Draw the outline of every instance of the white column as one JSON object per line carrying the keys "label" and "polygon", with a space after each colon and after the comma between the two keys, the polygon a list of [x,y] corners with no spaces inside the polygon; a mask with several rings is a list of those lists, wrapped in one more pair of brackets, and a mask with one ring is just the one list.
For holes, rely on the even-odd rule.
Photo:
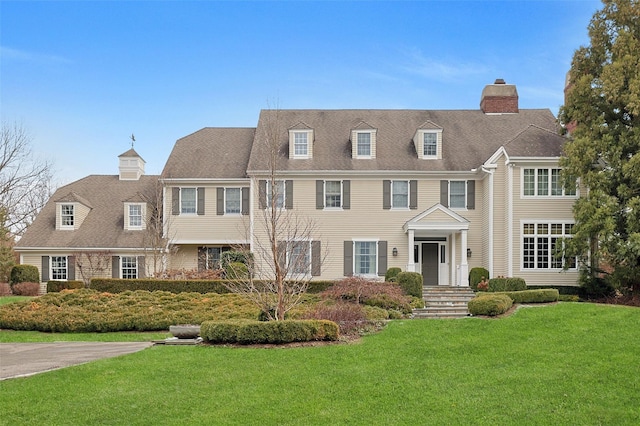
{"label": "white column", "polygon": [[409,272],[415,272],[415,266],[414,247],[415,231],[411,229],[408,232],[408,251],[407,249],[408,257],[407,268],[405,269]]}
{"label": "white column", "polygon": [[454,286],[457,285],[456,266],[456,234],[452,232],[450,240],[451,250],[450,266],[451,270],[450,277],[450,285]]}
{"label": "white column", "polygon": [[461,230],[461,255],[460,274],[459,281],[461,286],[469,286],[468,274],[467,251],[467,230]]}

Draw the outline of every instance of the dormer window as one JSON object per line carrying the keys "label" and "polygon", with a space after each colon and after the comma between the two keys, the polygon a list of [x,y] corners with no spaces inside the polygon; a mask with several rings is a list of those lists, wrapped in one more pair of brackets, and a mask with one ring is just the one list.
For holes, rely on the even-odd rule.
{"label": "dormer window", "polygon": [[75,223],[74,204],[61,204],[61,228],[74,228]]}
{"label": "dormer window", "polygon": [[437,133],[433,132],[425,132],[423,135],[423,154],[425,158],[431,157],[436,158],[437,156]]}
{"label": "dormer window", "polygon": [[430,160],[437,159],[442,159],[442,128],[436,124],[430,121],[427,121],[420,126],[413,138],[417,155],[421,159],[426,159]]}
{"label": "dormer window", "polygon": [[289,144],[290,158],[295,159],[308,159],[312,158],[313,130],[306,128],[307,126],[303,124],[303,128],[299,128],[297,125],[295,129],[289,129]]}
{"label": "dormer window", "polygon": [[144,203],[125,203],[125,230],[140,230],[145,228],[145,222],[144,218],[146,214],[146,211]]}
{"label": "dormer window", "polygon": [[371,157],[371,133],[366,132],[357,132],[357,157]]}

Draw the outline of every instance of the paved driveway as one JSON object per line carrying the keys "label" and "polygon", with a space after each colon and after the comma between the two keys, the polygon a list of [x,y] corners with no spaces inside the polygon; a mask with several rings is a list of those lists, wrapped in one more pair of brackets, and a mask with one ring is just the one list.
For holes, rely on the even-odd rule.
{"label": "paved driveway", "polygon": [[38,373],[80,364],[99,359],[112,357],[137,352],[153,345],[151,342],[58,342],[54,343],[0,343],[0,380],[12,378],[29,376]]}

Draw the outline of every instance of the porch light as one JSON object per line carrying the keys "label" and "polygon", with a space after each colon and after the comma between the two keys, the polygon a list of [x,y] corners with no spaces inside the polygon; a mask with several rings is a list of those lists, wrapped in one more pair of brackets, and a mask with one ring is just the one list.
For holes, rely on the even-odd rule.
{"label": "porch light", "polygon": [[467,248],[467,258],[471,258],[472,254],[472,250],[469,248]]}
{"label": "porch light", "polygon": [[392,254],[394,257],[398,255],[398,250],[395,246],[392,250]]}

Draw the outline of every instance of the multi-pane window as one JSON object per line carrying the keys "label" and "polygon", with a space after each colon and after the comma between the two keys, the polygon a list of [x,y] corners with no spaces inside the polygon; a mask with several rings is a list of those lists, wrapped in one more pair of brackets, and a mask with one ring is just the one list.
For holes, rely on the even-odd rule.
{"label": "multi-pane window", "polygon": [[325,208],[342,208],[342,181],[325,181]]}
{"label": "multi-pane window", "polygon": [[391,189],[392,193],[392,208],[409,208],[409,181],[392,181]]}
{"label": "multi-pane window", "polygon": [[357,275],[375,275],[377,272],[377,242],[373,241],[354,241],[354,273]]}
{"label": "multi-pane window", "polygon": [[357,133],[357,156],[371,156],[371,133],[367,132]]}
{"label": "multi-pane window", "polygon": [[561,175],[561,169],[557,168],[541,168],[537,169],[529,168],[523,170],[523,196],[575,196],[577,192],[576,183],[567,187],[563,186]]}
{"label": "multi-pane window", "polygon": [[525,223],[523,226],[523,261],[522,265],[523,269],[562,269],[565,265],[569,268],[576,268],[576,257],[564,257],[564,239],[571,238],[573,231],[573,224],[569,223]]}
{"label": "multi-pane window", "polygon": [[187,214],[196,213],[197,199],[197,193],[196,188],[181,188],[180,195],[180,212],[183,214]]}
{"label": "multi-pane window", "polygon": [[211,270],[220,268],[221,248],[219,247],[206,247],[201,255],[205,256],[204,262],[205,268]]}
{"label": "multi-pane window", "polygon": [[449,181],[449,208],[466,208],[466,181]]}
{"label": "multi-pane window", "polygon": [[67,280],[67,256],[51,256],[51,276],[52,280]]}
{"label": "multi-pane window", "polygon": [[267,208],[269,208],[275,203],[275,208],[285,208],[285,180],[279,180],[274,182],[267,181],[266,186],[266,194]]}
{"label": "multi-pane window", "polygon": [[241,214],[241,188],[225,188],[225,214]]}
{"label": "multi-pane window", "polygon": [[137,279],[137,256],[121,256],[121,277],[124,279]]}
{"label": "multi-pane window", "polygon": [[311,258],[311,250],[309,241],[293,241],[288,244],[288,270],[289,274],[310,274]]}
{"label": "multi-pane window", "polygon": [[423,144],[423,154],[426,158],[428,156],[433,157],[437,156],[437,133],[424,133]]}
{"label": "multi-pane window", "polygon": [[64,204],[62,205],[61,206],[61,225],[64,226],[70,226],[70,227],[74,226],[74,205],[72,204]]}
{"label": "multi-pane window", "polygon": [[308,155],[308,132],[294,132],[294,156],[304,157]]}
{"label": "multi-pane window", "polygon": [[142,206],[138,204],[130,204],[129,207],[129,228],[138,228],[142,227]]}

